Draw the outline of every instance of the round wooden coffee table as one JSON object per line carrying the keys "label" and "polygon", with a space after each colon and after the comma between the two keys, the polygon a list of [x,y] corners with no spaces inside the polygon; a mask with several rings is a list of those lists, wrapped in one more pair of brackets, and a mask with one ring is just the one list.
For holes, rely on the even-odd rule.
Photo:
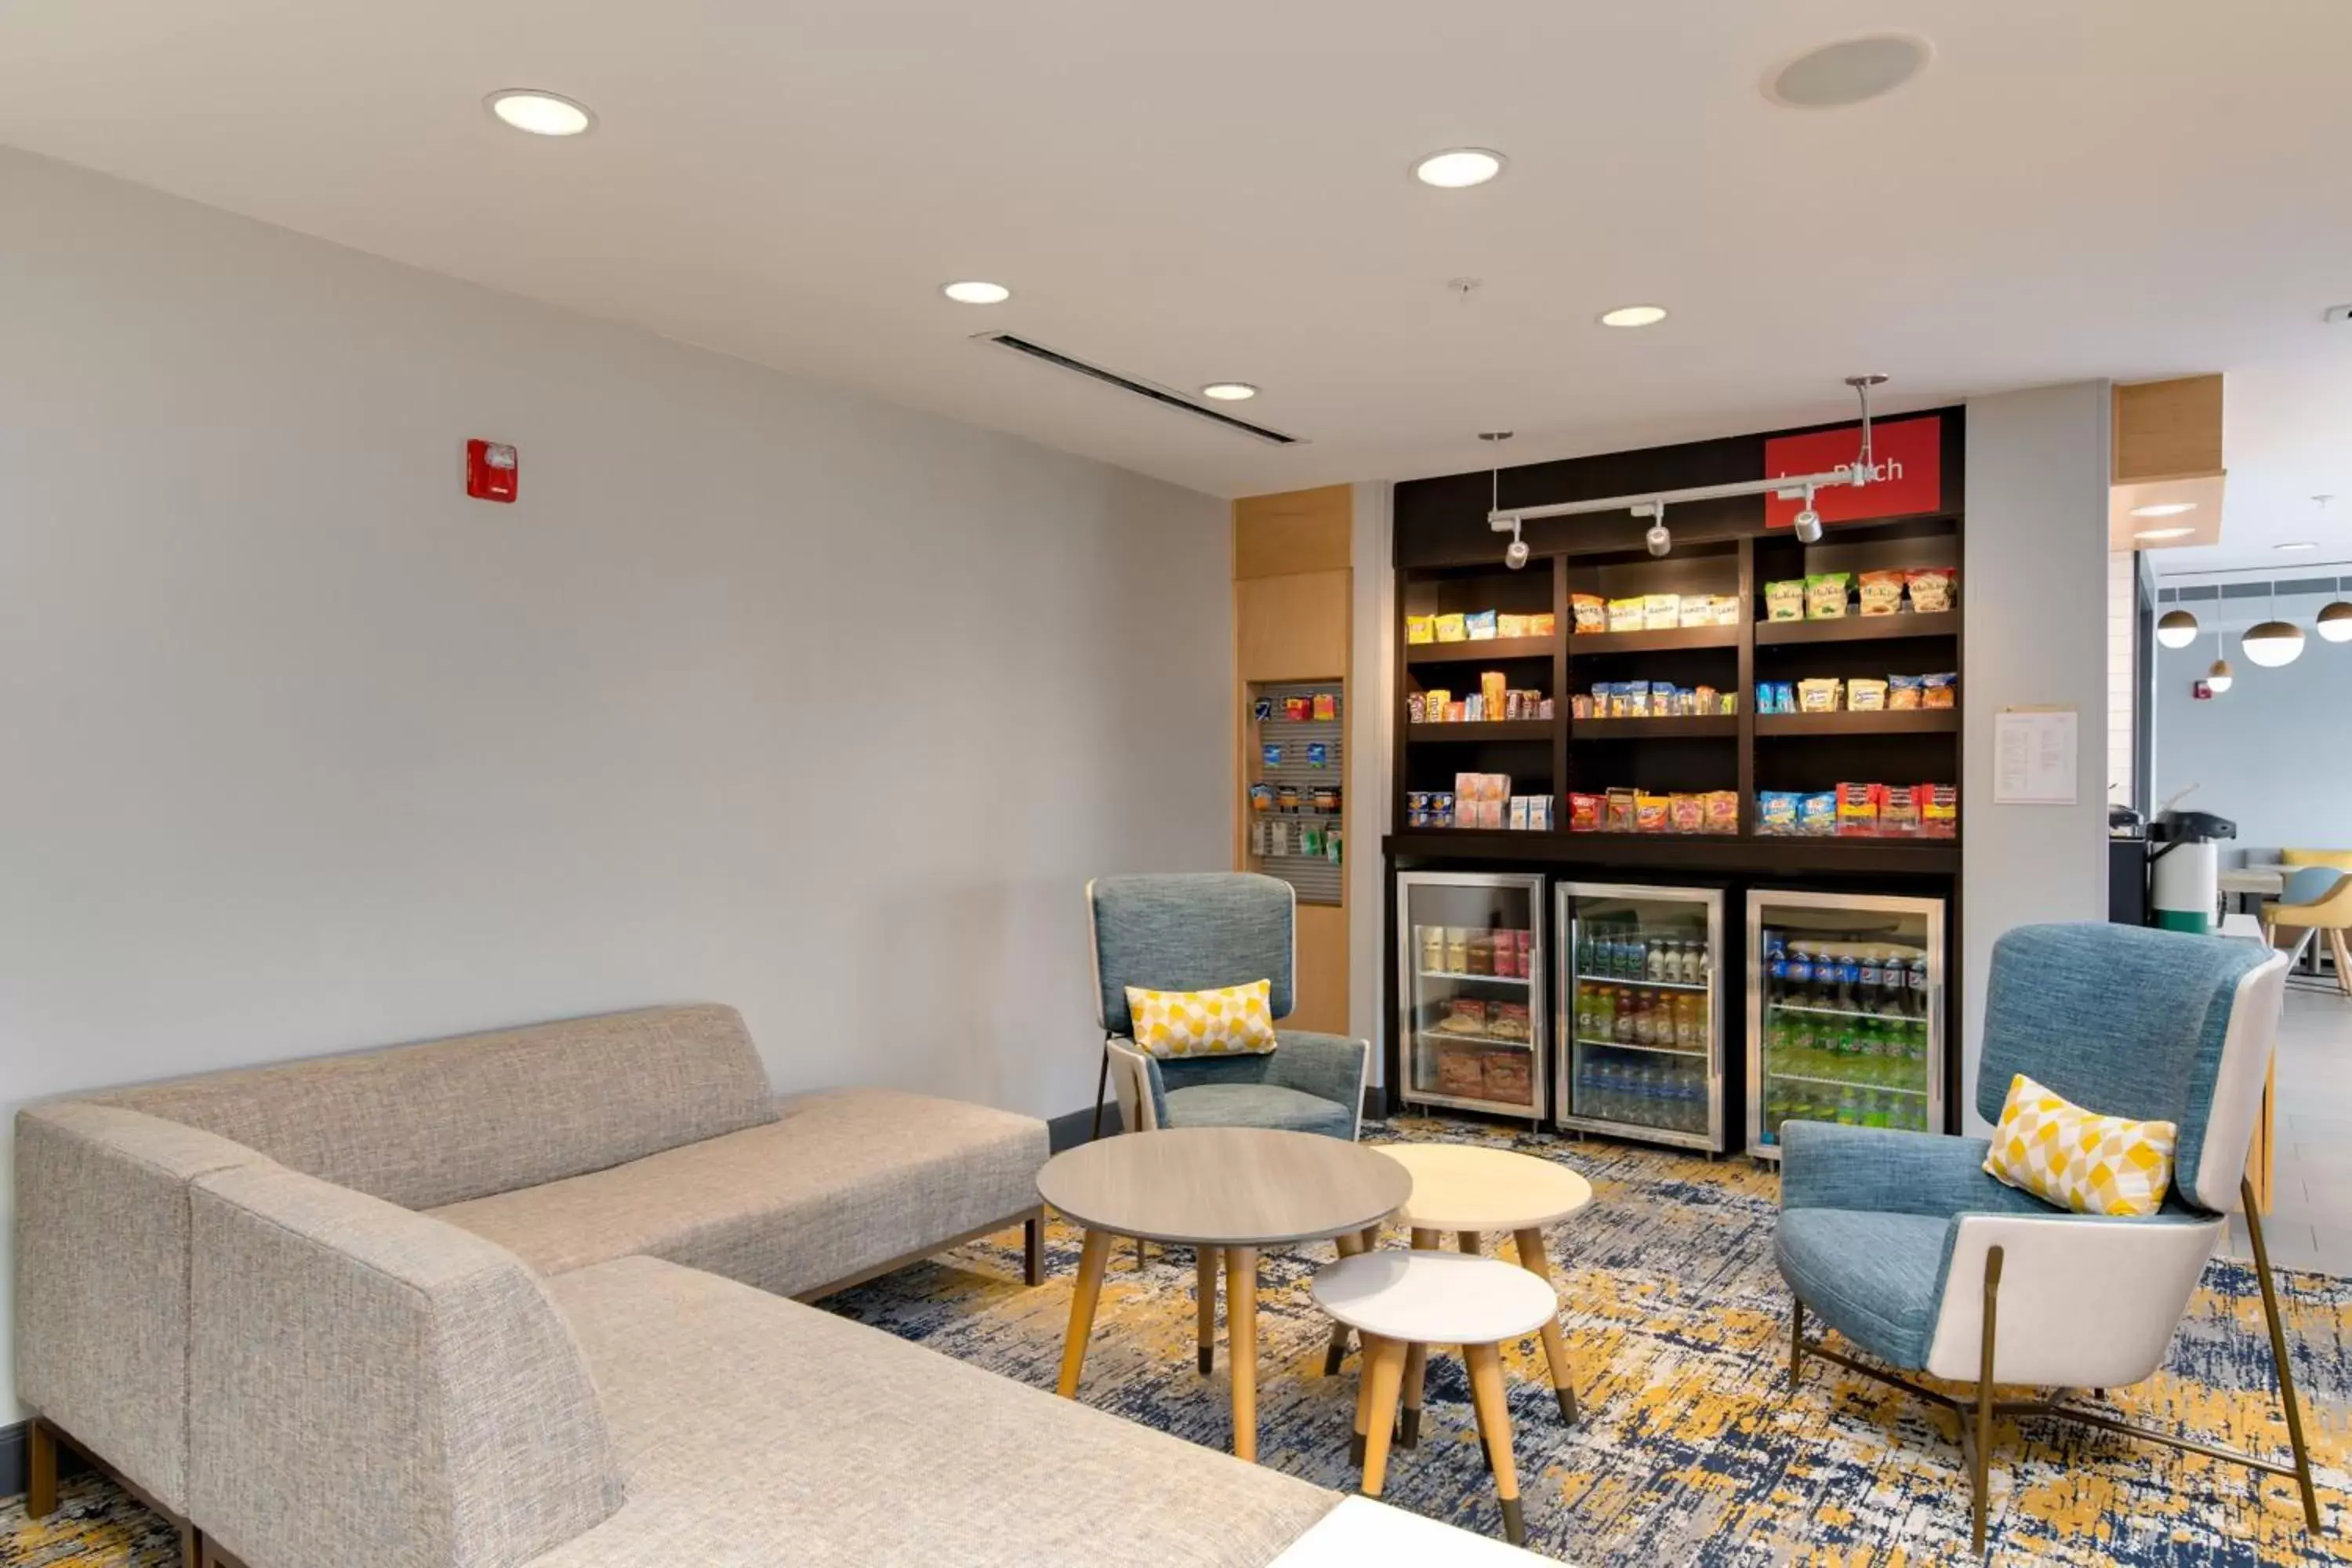
{"label": "round wooden coffee table", "polygon": [[[1461,1144],[1413,1143],[1383,1146],[1383,1151],[1410,1172],[1414,1184],[1401,1220],[1410,1227],[1414,1249],[1437,1249],[1446,1233],[1454,1233],[1463,1252],[1476,1255],[1487,1232],[1511,1234],[1520,1265],[1552,1284],[1541,1227],[1581,1210],[1593,1200],[1587,1179],[1557,1162],[1504,1150]],[[1563,1419],[1575,1422],[1578,1409],[1564,1342],[1555,1313],[1540,1324],[1541,1340]],[[1407,1449],[1417,1444],[1427,1348],[1416,1343],[1408,1350],[1402,1375],[1403,1414],[1396,1438]],[[1344,1352],[1344,1326],[1335,1329],[1330,1363]]]}
{"label": "round wooden coffee table", "polygon": [[1115,1137],[1081,1145],[1050,1160],[1036,1178],[1040,1198],[1086,1229],[1058,1384],[1060,1394],[1075,1398],[1112,1240],[1121,1236],[1195,1248],[1199,1257],[1198,1335],[1203,1373],[1213,1363],[1217,1257],[1223,1258],[1228,1306],[1234,1454],[1255,1459],[1257,1253],[1265,1247],[1337,1238],[1345,1253],[1361,1250],[1364,1232],[1401,1209],[1412,1190],[1412,1177],[1390,1154],[1321,1135],[1246,1128],[1177,1128]]}

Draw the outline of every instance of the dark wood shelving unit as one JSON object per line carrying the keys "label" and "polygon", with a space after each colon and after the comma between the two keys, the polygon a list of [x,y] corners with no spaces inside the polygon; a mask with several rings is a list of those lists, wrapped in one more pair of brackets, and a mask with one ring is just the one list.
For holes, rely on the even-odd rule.
{"label": "dark wood shelving unit", "polygon": [[1936,637],[1957,637],[1960,631],[1957,610],[1934,614],[1864,616],[1856,616],[1822,620],[1760,622],[1755,627],[1755,641],[1758,647],[1896,640]]}
{"label": "dark wood shelving unit", "polygon": [[1760,714],[1756,717],[1755,732],[1759,738],[1877,734],[1957,734],[1961,727],[1957,709],[1845,711],[1789,714]]}
{"label": "dark wood shelving unit", "polygon": [[1643,739],[1736,739],[1740,733],[1741,719],[1738,713],[1692,716],[1570,720],[1570,742],[1573,742]]}
{"label": "dark wood shelving unit", "polygon": [[1558,636],[1548,637],[1495,638],[1458,642],[1411,644],[1405,646],[1405,661],[1412,665],[1465,662],[1496,662],[1530,658],[1552,658],[1557,653]]}
{"label": "dark wood shelving unit", "polygon": [[1569,656],[1571,659],[1616,653],[1633,653],[1699,648],[1736,649],[1743,640],[1744,627],[1710,626],[1636,631],[1572,634],[1570,638]]}
{"label": "dark wood shelving unit", "polygon": [[1553,737],[1559,721],[1538,719],[1409,724],[1406,728],[1408,744],[1465,744],[1489,741],[1548,741]]}
{"label": "dark wood shelving unit", "polygon": [[1436,829],[1388,835],[1382,840],[1385,854],[1422,860],[1518,861],[1547,866],[1645,867],[1688,872],[1770,876],[1782,881],[1844,877],[1860,872],[1950,877],[1959,869],[1959,841],[1941,838],[1582,832],[1579,833]]}

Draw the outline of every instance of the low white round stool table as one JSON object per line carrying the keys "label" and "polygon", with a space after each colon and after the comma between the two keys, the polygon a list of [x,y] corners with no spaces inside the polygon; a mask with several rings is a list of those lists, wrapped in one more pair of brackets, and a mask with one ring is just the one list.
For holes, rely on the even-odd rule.
{"label": "low white round stool table", "polygon": [[[1381,1152],[1406,1167],[1412,1178],[1412,1196],[1397,1217],[1411,1229],[1412,1246],[1418,1250],[1436,1249],[1450,1232],[1465,1254],[1478,1254],[1486,1233],[1502,1232],[1512,1235],[1518,1263],[1553,1285],[1541,1227],[1588,1207],[1594,1195],[1587,1179],[1561,1163],[1505,1150],[1473,1145],[1423,1142],[1380,1145]],[[1561,1416],[1572,1424],[1579,1415],[1565,1342],[1555,1316],[1538,1325]],[[1396,1441],[1403,1448],[1416,1446],[1423,1404],[1425,1347],[1414,1346],[1404,1367],[1402,1419]],[[1327,1373],[1336,1373],[1345,1351],[1347,1328],[1336,1326],[1327,1362]]]}
{"label": "low white round stool table", "polygon": [[1363,1337],[1364,1361],[1356,1405],[1356,1435],[1361,1446],[1362,1492],[1376,1499],[1381,1490],[1406,1357],[1433,1345],[1460,1345],[1469,1376],[1477,1424],[1494,1474],[1507,1540],[1524,1545],[1526,1531],[1517,1480],[1498,1345],[1554,1321],[1559,1305],[1552,1286],[1529,1270],[1495,1259],[1428,1251],[1383,1250],[1347,1258],[1318,1272],[1310,1289],[1317,1305]]}

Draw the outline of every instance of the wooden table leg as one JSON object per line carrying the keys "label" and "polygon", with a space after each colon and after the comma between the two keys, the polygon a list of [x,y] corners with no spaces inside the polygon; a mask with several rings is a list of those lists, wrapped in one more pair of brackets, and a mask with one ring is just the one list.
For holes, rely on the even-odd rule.
{"label": "wooden table leg", "polygon": [[[1334,1376],[1339,1373],[1349,1346],[1350,1331],[1346,1324],[1335,1321],[1329,1337],[1324,1368],[1325,1376]],[[1343,1235],[1333,1239],[1341,1259],[1360,1254],[1365,1248],[1360,1237],[1353,1235]]]}
{"label": "wooden table leg", "polygon": [[1204,1246],[1196,1247],[1197,1343],[1199,1371],[1204,1376],[1213,1372],[1215,1332],[1219,1249]]}
{"label": "wooden table leg", "polygon": [[1360,1469],[1365,1458],[1372,1381],[1372,1369],[1378,1340],[1367,1335],[1364,1341],[1364,1362],[1360,1373],[1356,1395],[1354,1428],[1350,1447],[1350,1465]]}
{"label": "wooden table leg", "polygon": [[1462,1231],[1457,1233],[1457,1242],[1460,1249],[1463,1253],[1473,1256],[1480,1255],[1482,1248],[1482,1237],[1480,1233],[1475,1231]]}
{"label": "wooden table leg", "polygon": [[1113,1238],[1108,1232],[1091,1228],[1085,1230],[1078,1276],[1074,1293],[1057,1390],[1063,1397],[1076,1397],[1089,1337]]}
{"label": "wooden table leg", "polygon": [[1255,1463],[1256,1457],[1256,1381],[1258,1354],[1256,1312],[1258,1252],[1253,1247],[1225,1248],[1225,1270],[1234,1425],[1234,1452],[1237,1458]]}
{"label": "wooden table leg", "polygon": [[1366,1440],[1361,1485],[1364,1496],[1376,1498],[1381,1494],[1397,1406],[1405,1348],[1403,1342],[1383,1339],[1377,1341],[1376,1352],[1368,1345],[1370,1394],[1366,1420]]}
{"label": "wooden table leg", "polygon": [[[1416,1448],[1423,1403],[1428,1346],[1416,1342],[1409,1347],[1403,1370],[1402,1392],[1402,1410],[1396,1446],[1407,1449]],[[1435,1229],[1414,1227],[1411,1232],[1411,1247],[1418,1251],[1442,1250],[1443,1234]]]}
{"label": "wooden table leg", "polygon": [[[1578,1410],[1564,1339],[1557,1318],[1557,1307],[1553,1315],[1547,1318],[1540,1328],[1541,1340],[1563,1419],[1572,1424],[1578,1420]],[[1520,1264],[1550,1285],[1552,1281],[1540,1230],[1530,1226],[1515,1232],[1516,1247]]]}
{"label": "wooden table leg", "polygon": [[1465,1345],[1464,1355],[1469,1370],[1475,1407],[1492,1464],[1507,1540],[1514,1545],[1524,1545],[1527,1537],[1517,1486],[1509,1422],[1499,1357],[1496,1345]]}

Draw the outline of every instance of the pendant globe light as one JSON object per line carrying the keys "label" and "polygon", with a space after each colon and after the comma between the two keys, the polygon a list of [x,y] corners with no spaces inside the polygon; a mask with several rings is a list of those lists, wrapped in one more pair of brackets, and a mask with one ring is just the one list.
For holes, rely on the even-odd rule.
{"label": "pendant globe light", "polygon": [[[2213,694],[2218,695],[2227,692],[2234,683],[2234,672],[2225,658],[2218,657],[2210,667],[2206,683]],[[2221,653],[2221,635],[2217,627],[2216,636],[2217,656]]]}
{"label": "pendant globe light", "polygon": [[2242,637],[2242,646],[2247,657],[2259,666],[2266,668],[2280,668],[2292,663],[2303,651],[2305,637],[2301,628],[2292,623],[2275,618],[2275,583],[2272,587],[2272,618],[2251,626]]}
{"label": "pendant globe light", "polygon": [[2352,642],[2352,602],[2338,598],[2322,608],[2317,616],[2315,629],[2322,638],[2331,643]]}
{"label": "pendant globe light", "polygon": [[2168,648],[2177,649],[2189,647],[2196,638],[2199,629],[2194,615],[2184,609],[2176,608],[2161,616],[2157,622],[2155,635],[2159,644]]}

